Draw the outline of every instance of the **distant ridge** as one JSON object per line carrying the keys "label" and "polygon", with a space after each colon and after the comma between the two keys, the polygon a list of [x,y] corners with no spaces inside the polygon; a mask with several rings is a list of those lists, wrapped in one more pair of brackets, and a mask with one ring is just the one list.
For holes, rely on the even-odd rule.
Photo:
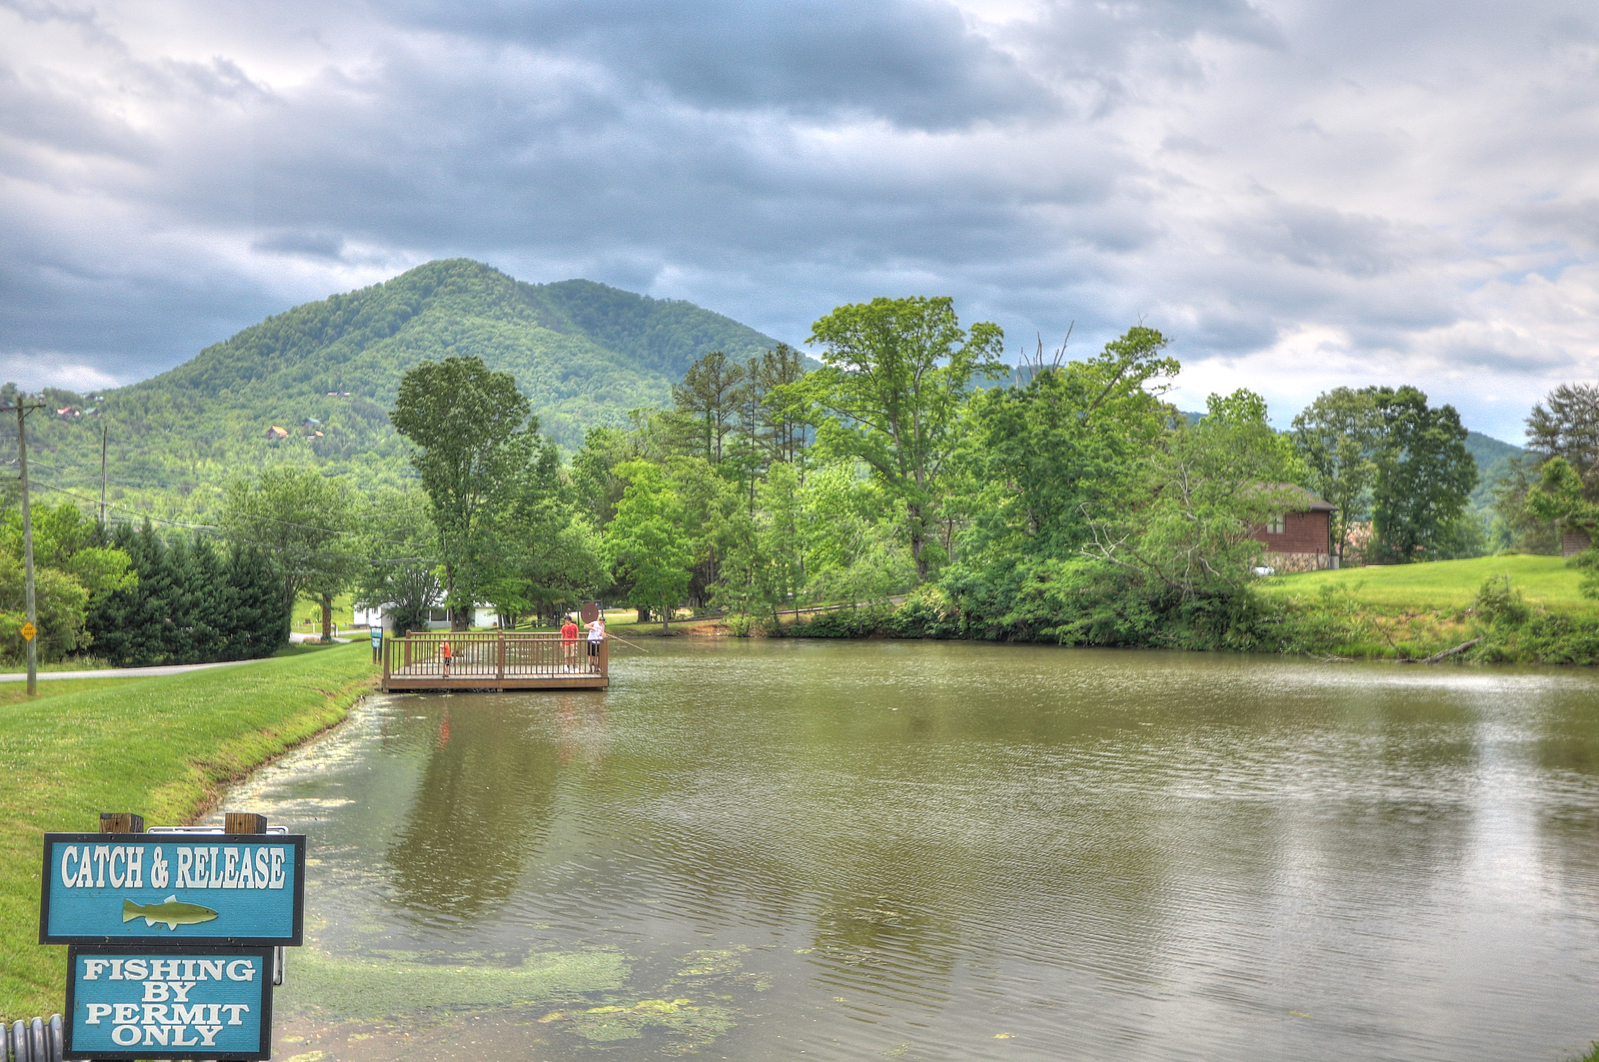
{"label": "distant ridge", "polygon": [[[50,467],[55,486],[98,497],[100,427],[109,425],[111,492],[199,494],[177,506],[188,513],[209,511],[207,496],[240,470],[284,460],[310,460],[362,482],[408,478],[406,447],[386,419],[404,373],[419,363],[452,355],[478,355],[494,370],[512,372],[540,419],[542,429],[564,447],[576,449],[590,426],[625,424],[630,409],[668,405],[671,389],[695,359],[716,348],[741,361],[777,345],[774,338],[687,301],[655,299],[582,279],[543,284],[523,283],[479,261],[453,259],[430,262],[377,285],[294,307],[243,330],[161,375],[95,397],[55,392],[62,402],[96,406],[95,416],[38,422],[40,468]],[[274,426],[288,437],[268,440]]]}
{"label": "distant ridge", "polygon": [[[776,345],[776,340],[726,317],[684,301],[654,299],[582,279],[542,285],[520,282],[485,264],[465,259],[433,261],[378,285],[302,305],[250,327],[170,371],[114,393],[117,397],[160,394],[187,395],[266,420],[300,422],[308,401],[343,391],[390,407],[402,375],[421,361],[453,355],[477,355],[495,370],[511,372],[532,401],[545,430],[565,446],[576,446],[589,425],[623,422],[627,409],[668,402],[671,387],[697,357],[716,348],[741,361]],[[337,417],[337,403],[311,403]]]}

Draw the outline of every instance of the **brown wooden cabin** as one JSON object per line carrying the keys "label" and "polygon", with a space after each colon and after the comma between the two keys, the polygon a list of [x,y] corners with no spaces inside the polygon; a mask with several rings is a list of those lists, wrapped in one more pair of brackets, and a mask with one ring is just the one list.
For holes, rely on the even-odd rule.
{"label": "brown wooden cabin", "polygon": [[1253,536],[1265,545],[1264,564],[1282,572],[1296,572],[1338,568],[1338,559],[1333,551],[1331,536],[1331,515],[1338,508],[1305,488],[1274,485],[1274,489],[1290,489],[1301,499],[1295,508],[1287,510],[1269,524],[1255,528]]}

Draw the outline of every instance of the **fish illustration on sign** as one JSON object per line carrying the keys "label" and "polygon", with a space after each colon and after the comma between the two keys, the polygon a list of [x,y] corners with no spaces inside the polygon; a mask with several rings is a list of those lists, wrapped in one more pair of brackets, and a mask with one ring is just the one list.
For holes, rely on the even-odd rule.
{"label": "fish illustration on sign", "polygon": [[123,900],[123,921],[127,922],[139,917],[144,917],[147,927],[160,923],[167,924],[170,931],[175,931],[178,925],[194,925],[218,918],[218,912],[203,906],[177,901],[175,894],[158,904],[140,905],[130,900]]}

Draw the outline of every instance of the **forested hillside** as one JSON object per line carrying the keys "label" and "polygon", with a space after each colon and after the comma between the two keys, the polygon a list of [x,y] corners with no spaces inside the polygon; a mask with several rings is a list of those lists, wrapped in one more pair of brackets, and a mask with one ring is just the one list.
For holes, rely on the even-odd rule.
{"label": "forested hillside", "polygon": [[[99,498],[101,428],[106,429],[111,500],[137,499],[165,515],[204,514],[225,480],[244,469],[310,455],[331,472],[349,472],[357,483],[381,483],[409,475],[404,446],[387,421],[402,374],[423,361],[453,355],[476,355],[493,369],[513,373],[549,436],[574,449],[589,426],[626,424],[628,410],[669,404],[670,390],[696,358],[717,348],[739,362],[775,346],[777,341],[721,315],[682,301],[656,300],[580,279],[545,285],[525,284],[479,262],[460,259],[432,262],[379,285],[293,308],[206,349],[188,362],[149,380],[96,396],[49,392],[53,408],[29,420],[35,475],[40,483]],[[55,416],[55,407],[85,410],[82,416]],[[14,453],[14,429],[0,443]],[[287,437],[267,439],[275,426]]]}

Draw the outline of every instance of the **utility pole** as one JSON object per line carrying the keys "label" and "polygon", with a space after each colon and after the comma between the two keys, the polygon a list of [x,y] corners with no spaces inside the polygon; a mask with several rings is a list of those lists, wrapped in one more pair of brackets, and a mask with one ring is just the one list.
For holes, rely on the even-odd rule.
{"label": "utility pole", "polygon": [[108,424],[102,420],[102,485],[100,501],[99,523],[103,535],[106,529],[106,496],[107,438]]}
{"label": "utility pole", "polygon": [[43,403],[25,404],[19,397],[17,404],[0,412],[16,411],[17,416],[25,578],[25,598],[26,622],[22,631],[26,645],[26,661],[27,669],[26,692],[29,697],[37,695],[37,623],[32,531],[26,456],[25,421],[26,411],[43,408]]}

